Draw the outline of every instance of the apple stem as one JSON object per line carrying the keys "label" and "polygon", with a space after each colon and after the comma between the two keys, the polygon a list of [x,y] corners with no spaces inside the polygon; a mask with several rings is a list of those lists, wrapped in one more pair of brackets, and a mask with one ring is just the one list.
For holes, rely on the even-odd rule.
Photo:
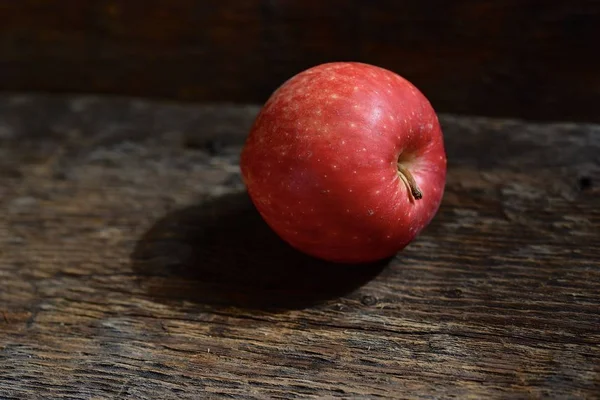
{"label": "apple stem", "polygon": [[403,164],[398,163],[398,171],[401,178],[410,189],[412,195],[416,200],[422,199],[423,195],[415,180],[413,176],[407,168],[402,165]]}

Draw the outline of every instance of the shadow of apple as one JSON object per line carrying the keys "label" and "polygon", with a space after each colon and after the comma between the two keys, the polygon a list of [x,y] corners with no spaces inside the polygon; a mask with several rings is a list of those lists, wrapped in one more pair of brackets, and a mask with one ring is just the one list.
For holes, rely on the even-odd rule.
{"label": "shadow of apple", "polygon": [[242,192],[223,196],[168,214],[152,226],[138,242],[131,257],[135,272],[153,299],[170,304],[176,304],[185,301],[215,306],[276,311],[306,308],[350,293],[375,277],[384,269],[389,260],[363,265],[348,265],[331,263],[308,256],[294,249],[278,237],[259,215],[246,193]]}

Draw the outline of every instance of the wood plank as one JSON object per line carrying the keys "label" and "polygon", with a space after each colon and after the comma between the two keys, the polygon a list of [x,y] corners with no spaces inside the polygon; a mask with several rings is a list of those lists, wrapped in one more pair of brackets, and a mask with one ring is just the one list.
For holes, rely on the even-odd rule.
{"label": "wood plank", "polygon": [[451,2],[433,1],[289,1],[231,0],[218,2],[137,0],[52,1],[20,0],[0,4],[0,90],[105,93],[187,100],[263,103],[273,90],[285,80],[301,70],[326,61],[351,60],[367,62],[391,69],[405,76],[425,92],[439,111],[445,112],[551,120],[600,121],[597,110],[600,103],[600,54],[597,50],[597,39],[600,35],[600,2],[587,0],[563,1],[516,0],[502,1],[459,0]]}
{"label": "wood plank", "polygon": [[180,399],[229,397],[242,398],[594,398],[600,391],[600,229],[600,125],[550,124],[441,115],[449,158],[448,185],[440,212],[419,238],[394,259],[368,268],[339,267],[312,260],[289,249],[262,222],[243,193],[237,162],[241,145],[258,107],[252,106],[187,105],[112,98],[19,96],[0,99],[0,398],[92,398]]}

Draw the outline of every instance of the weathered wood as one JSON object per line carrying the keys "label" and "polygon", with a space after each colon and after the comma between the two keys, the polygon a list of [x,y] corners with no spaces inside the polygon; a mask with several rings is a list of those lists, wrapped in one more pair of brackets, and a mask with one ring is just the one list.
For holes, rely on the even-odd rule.
{"label": "weathered wood", "polygon": [[4,399],[71,399],[190,399],[220,397],[251,398],[596,398],[600,390],[600,201],[600,125],[535,124],[513,121],[442,116],[449,157],[448,185],[441,211],[423,234],[395,258],[369,268],[346,268],[314,261],[289,249],[270,232],[245,198],[237,164],[241,143],[258,108],[165,104],[119,99],[20,97],[0,99],[0,397]]}
{"label": "weathered wood", "polygon": [[597,48],[600,35],[600,2],[589,0],[550,0],[362,1],[356,0],[314,1],[298,0],[276,1],[254,0],[205,1],[191,0],[93,0],[21,0],[0,2],[0,89],[121,94],[207,101],[262,102],[282,82],[301,70],[326,61],[349,60],[365,61],[391,69],[405,76],[425,92],[438,110],[446,112],[542,119],[600,121],[600,53]]}

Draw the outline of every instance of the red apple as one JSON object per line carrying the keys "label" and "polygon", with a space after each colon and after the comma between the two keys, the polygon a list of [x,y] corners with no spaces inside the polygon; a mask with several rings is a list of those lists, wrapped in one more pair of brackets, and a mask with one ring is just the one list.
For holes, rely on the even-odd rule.
{"label": "red apple", "polygon": [[265,221],[281,238],[300,251],[321,259],[343,263],[360,263],[380,260],[392,256],[409,244],[430,222],[438,210],[444,191],[446,176],[446,157],[442,133],[436,113],[424,95],[406,79],[381,67],[355,62],[333,62],[312,67],[292,77],[274,92],[257,115],[241,154],[241,173],[250,197]]}

